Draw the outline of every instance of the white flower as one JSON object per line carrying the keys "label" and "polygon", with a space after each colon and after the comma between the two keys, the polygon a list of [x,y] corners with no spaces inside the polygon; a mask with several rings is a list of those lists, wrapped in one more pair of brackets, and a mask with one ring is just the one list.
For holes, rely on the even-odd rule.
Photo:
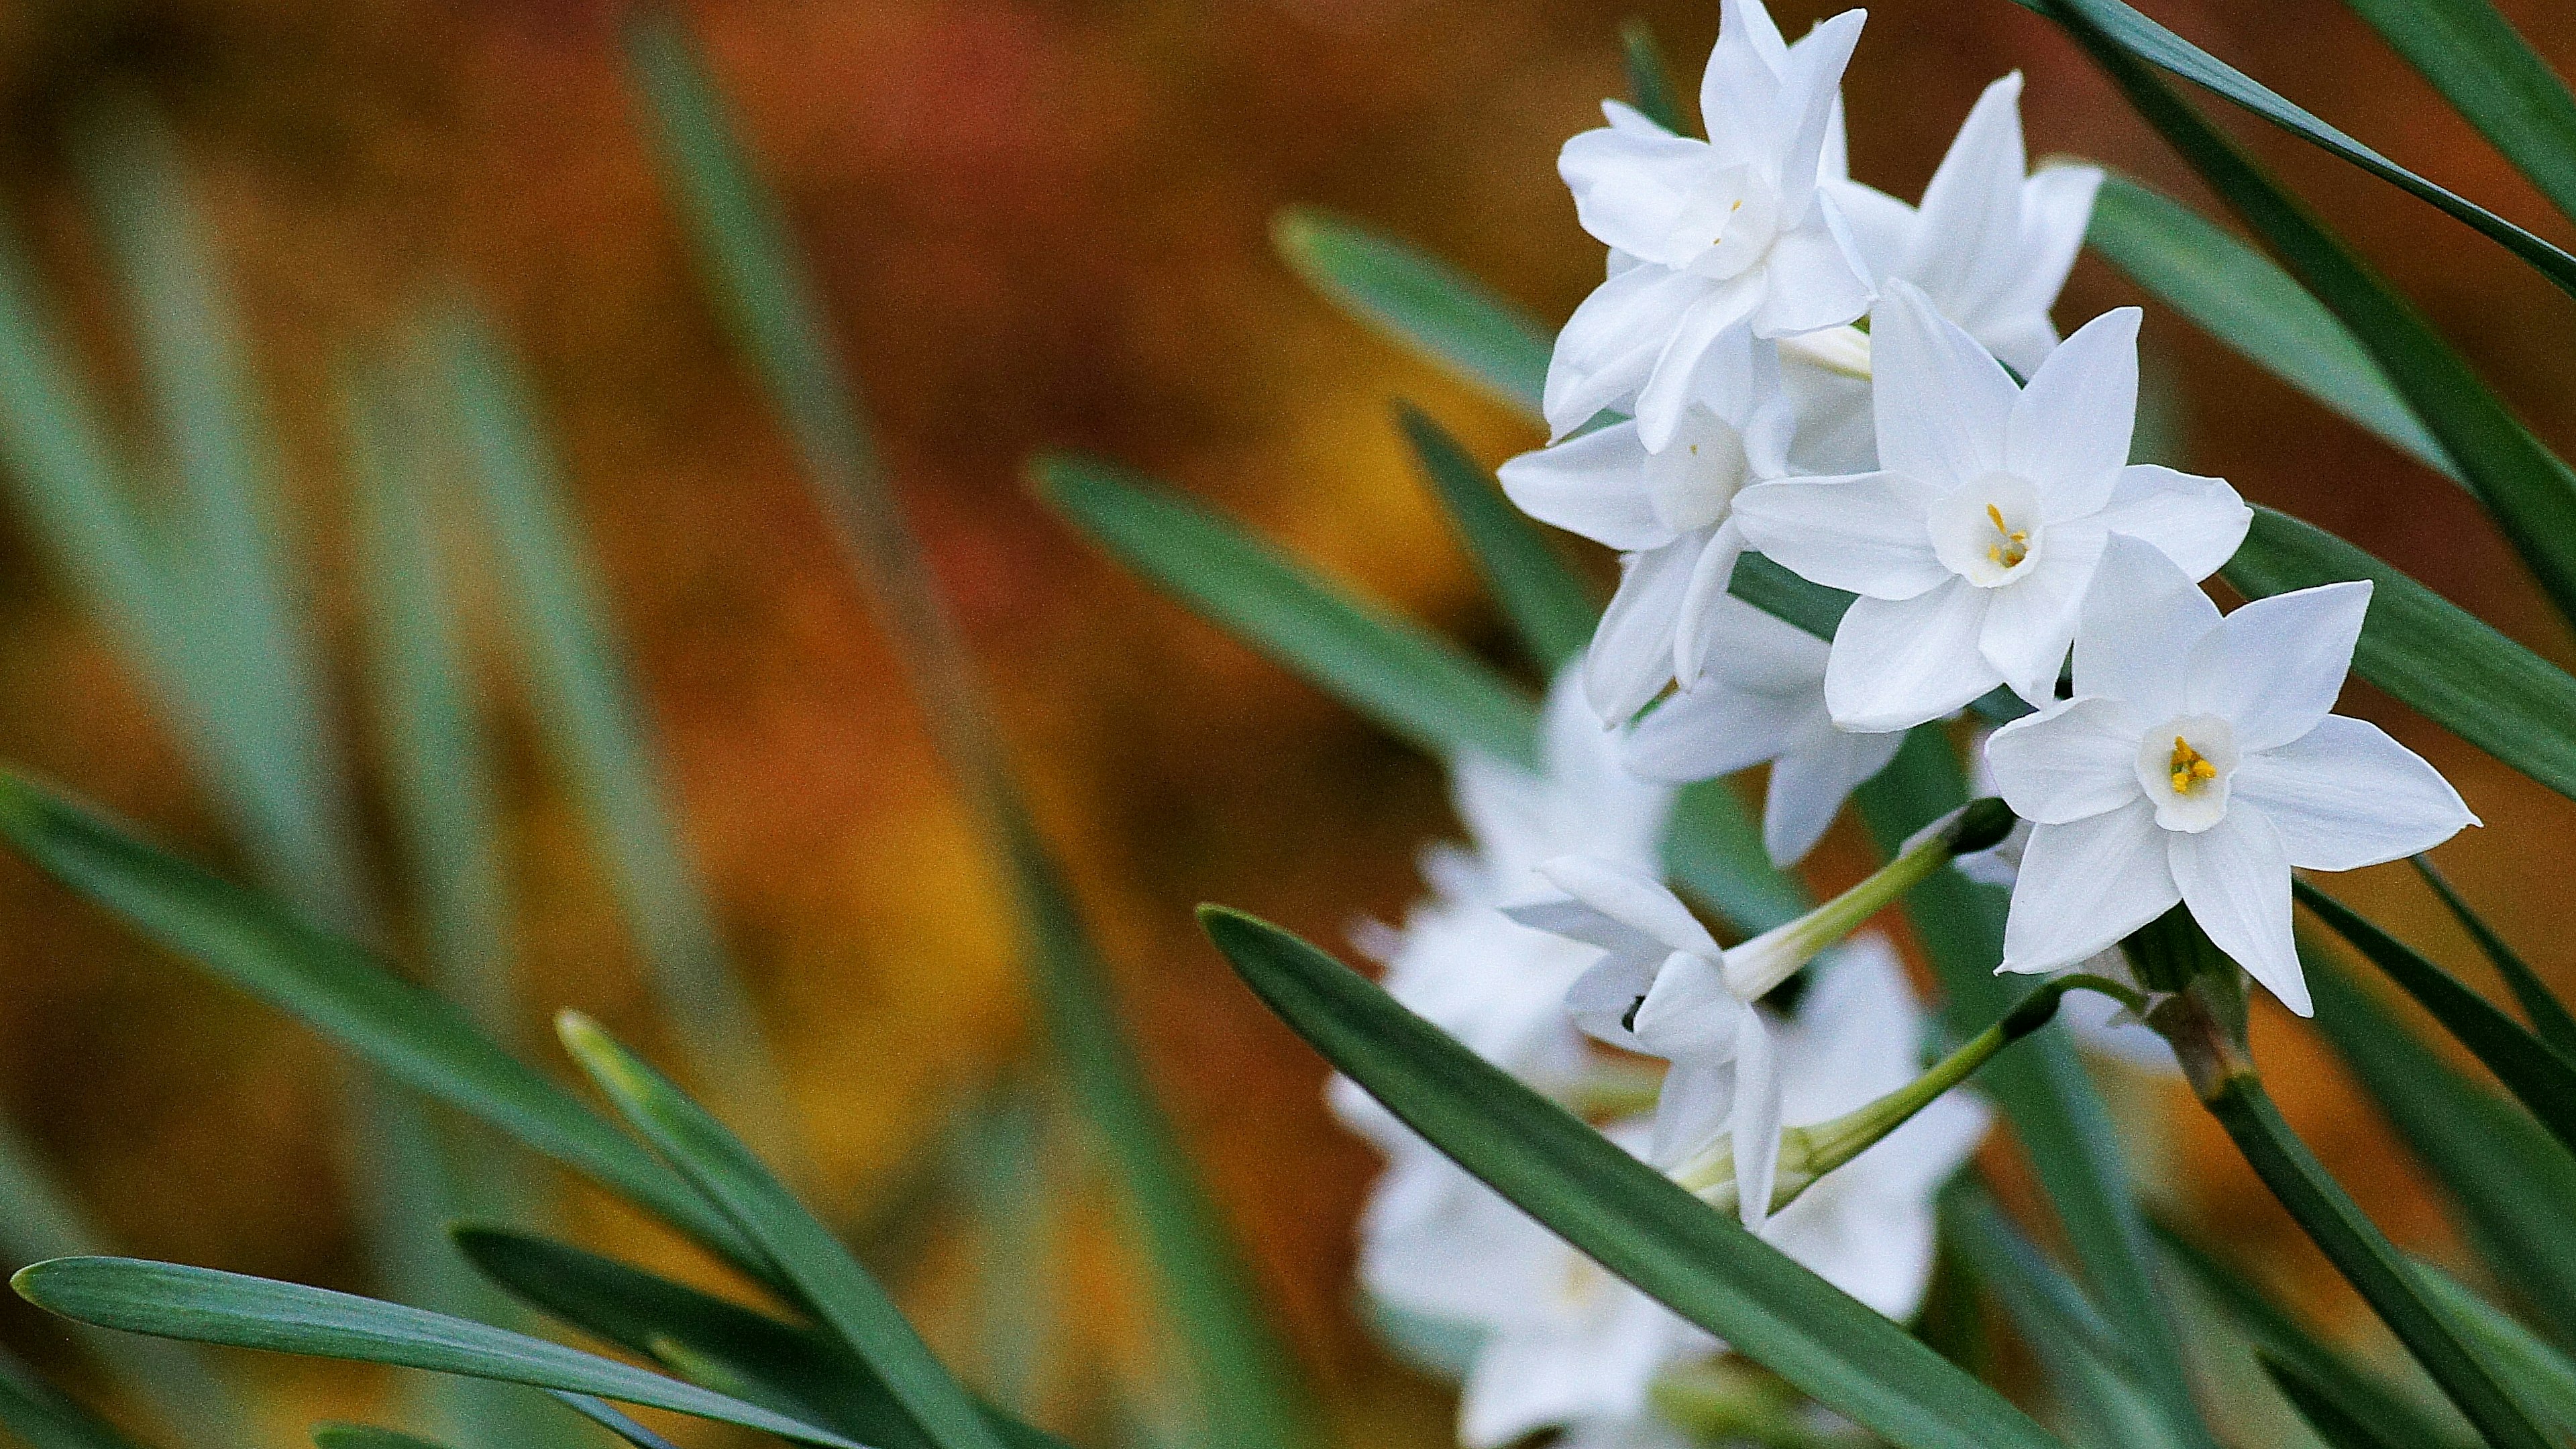
{"label": "white flower", "polygon": [[2363,622],[2372,585],[2347,582],[2255,600],[2226,617],[2156,549],[2116,539],[2075,642],[2074,698],[1998,730],[1986,752],[2006,801],[2035,824],[2014,885],[2002,970],[2047,971],[2104,949],[2183,901],[2212,941],[2299,1015],[2312,1009],[2291,938],[2291,869],[2347,870],[2423,851],[2476,821],[2452,787],[2427,763],[2368,723],[2330,714]]}
{"label": "white flower", "polygon": [[1828,648],[1823,640],[1729,594],[1714,599],[1707,629],[1725,638],[1700,682],[1666,701],[1628,732],[1626,758],[1630,768],[1645,778],[1684,782],[1722,775],[1770,762],[1763,825],[1765,847],[1774,862],[1786,866],[1803,857],[1821,838],[1854,788],[1887,766],[1905,739],[1903,732],[1857,733],[1835,728],[1823,698]]}
{"label": "white flower", "polygon": [[2021,376],[2030,376],[2059,341],[2049,314],[2082,242],[2103,172],[2091,166],[2055,165],[2028,176],[2018,105],[2023,80],[2017,72],[1993,81],[1973,107],[1924,193],[1920,210],[1865,185],[1841,177],[1829,147],[1825,188],[1840,206],[1856,241],[1879,279],[1900,278],[1922,289],[1937,310]]}
{"label": "white flower", "polygon": [[1754,342],[1844,324],[1861,315],[1873,295],[1869,273],[1831,198],[1819,191],[1820,166],[1843,73],[1865,17],[1855,10],[1825,21],[1794,47],[1786,45],[1759,0],[1724,0],[1721,32],[1703,79],[1701,101],[1709,141],[1669,134],[1623,104],[1604,103],[1610,126],[1577,135],[1564,146],[1559,165],[1585,229],[1612,249],[1610,277],[1578,309],[1558,338],[1544,394],[1545,415],[1558,436],[1629,400],[1649,451],[1665,450],[1694,402],[1722,416],[1739,416],[1750,389]]}
{"label": "white flower", "polygon": [[2049,355],[2023,387],[1909,283],[1893,281],[1873,315],[1873,406],[1882,471],[1848,477],[1767,481],[1743,490],[1733,512],[1750,545],[1810,580],[1859,594],[1837,629],[1826,676],[1827,705],[1836,724],[1866,731],[1903,729],[1959,709],[2000,682],[2036,706],[2047,704],[2108,538],[2135,535],[2163,550],[2195,580],[2211,574],[2237,549],[2252,515],[2225,481],[2126,462],[2135,415],[2137,308],[2122,308],[2094,320]]}
{"label": "white flower", "polygon": [[1774,386],[1739,428],[1701,407],[1688,408],[1669,448],[1649,453],[1636,420],[1623,421],[1515,458],[1499,469],[1500,483],[1513,502],[1532,517],[1622,551],[1620,585],[1586,654],[1586,692],[1603,723],[1622,722],[1654,698],[1668,680],[1696,680],[1712,637],[1705,625],[1711,600],[1722,597],[1743,544],[1729,517],[1733,499],[1748,482],[1786,473],[1785,450],[1792,421],[1787,395]]}

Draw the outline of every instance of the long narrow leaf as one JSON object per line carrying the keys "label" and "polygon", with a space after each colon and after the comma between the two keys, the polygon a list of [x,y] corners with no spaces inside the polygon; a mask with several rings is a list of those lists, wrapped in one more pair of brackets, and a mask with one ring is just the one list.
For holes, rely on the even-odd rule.
{"label": "long narrow leaf", "polygon": [[2058,1442],[1987,1387],[1949,1364],[1887,1320],[1840,1292],[1609,1142],[1594,1130],[1456,1043],[1335,960],[1274,926],[1223,908],[1204,907],[1200,916],[1211,937],[1257,994],[1330,1062],[1455,1161],[1597,1261],[1814,1397],[1904,1449],[2040,1449]]}
{"label": "long narrow leaf", "polygon": [[1585,652],[1602,606],[1595,592],[1555,551],[1544,535],[1503,496],[1491,473],[1476,463],[1443,427],[1411,404],[1398,404],[1397,420],[1425,476],[1430,480],[1466,544],[1480,576],[1531,657],[1551,675]]}
{"label": "long narrow leaf", "polygon": [[1630,100],[1637,110],[1669,132],[1683,133],[1685,124],[1664,56],[1650,25],[1642,19],[1631,19],[1621,25],[1620,38]]}
{"label": "long narrow leaf", "polygon": [[2418,1261],[2415,1266],[2422,1288],[2460,1325],[2465,1334],[2532,1409],[2564,1435],[2576,1435],[2576,1363],[2439,1267]]}
{"label": "long narrow leaf", "polygon": [[448,1449],[435,1441],[379,1426],[344,1422],[315,1423],[309,1433],[317,1449]]}
{"label": "long narrow leaf", "polygon": [[2134,54],[2135,37],[2116,36],[2104,27],[2130,11],[2117,0],[2038,0],[2080,42],[2144,117],[2272,249],[2315,296],[2344,321],[2439,442],[2563,616],[2576,621],[2576,476],[2507,409],[2419,312],[2232,142],[2158,80]]}
{"label": "long narrow leaf", "polygon": [[21,1296],[57,1315],[124,1331],[308,1356],[367,1361],[595,1395],[761,1430],[829,1449],[861,1449],[854,1441],[777,1413],[609,1359],[451,1316],[322,1289],[194,1267],[127,1259],[91,1257],[50,1260],[22,1270],[10,1281]]}
{"label": "long narrow leaf", "polygon": [[648,10],[627,32],[629,65],[719,302],[798,448],[809,481],[903,659],[940,751],[969,797],[987,841],[1009,873],[1041,1019],[1079,1111],[1110,1160],[1203,1398],[1202,1408],[1214,1437],[1249,1449],[1293,1449],[1314,1439],[1313,1414],[1236,1243],[1153,1096],[1119,1017],[1105,964],[1089,936],[1061,869],[1028,815],[976,675],[921,550],[875,457],[853,387],[833,354],[830,328],[809,277],[686,34],[666,13]]}
{"label": "long narrow leaf", "polygon": [[133,1439],[48,1384],[13,1355],[0,1353],[0,1426],[24,1441],[29,1449],[140,1449]]}
{"label": "long narrow leaf", "polygon": [[2386,1436],[2381,1428],[2349,1411],[2296,1366],[2257,1350],[2258,1360],[2275,1385],[2329,1449],[2414,1449],[2410,1444]]}
{"label": "long narrow leaf", "polygon": [[1540,417],[1552,342],[1543,327],[1460,271],[1408,245],[1319,210],[1291,206],[1272,220],[1272,242],[1284,261],[1327,298],[1382,335],[1443,366],[1532,418]]}
{"label": "long narrow leaf", "polygon": [[554,1391],[553,1396],[572,1411],[620,1438],[636,1449],[678,1449],[672,1441],[654,1432],[627,1414],[595,1396]]}
{"label": "long narrow leaf", "polygon": [[2059,1402],[2070,1406],[2095,1428],[2094,1442],[2108,1449],[2155,1449],[2180,1443],[2166,1427],[2165,1419],[2134,1380],[2120,1345],[2078,1288],[2002,1215],[1991,1201],[1963,1184],[1954,1188],[1944,1208],[1944,1237],[1996,1296],[2022,1340],[2047,1372]]}
{"label": "long narrow leaf", "polygon": [[2576,95],[2487,0],[2346,0],[2366,20],[2566,216],[2576,220]]}
{"label": "long narrow leaf", "polygon": [[2541,1040],[2563,1056],[2576,1061],[2576,1018],[2534,969],[2472,908],[2425,855],[2412,856],[2409,860],[2502,976]]}

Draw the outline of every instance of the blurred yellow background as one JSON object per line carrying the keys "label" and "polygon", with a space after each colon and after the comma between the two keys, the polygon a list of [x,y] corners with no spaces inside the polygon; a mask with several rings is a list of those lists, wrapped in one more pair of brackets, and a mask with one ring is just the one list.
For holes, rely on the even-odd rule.
{"label": "blurred yellow background", "polygon": [[[1554,150],[1620,88],[1614,4],[1287,0],[1266,4],[712,0],[688,11],[817,272],[894,477],[997,697],[1004,726],[1110,956],[1156,1081],[1242,1233],[1315,1381],[1366,1440],[1442,1443],[1444,1400],[1374,1348],[1349,1307],[1350,1229],[1374,1160],[1320,1111],[1321,1064],[1241,990],[1196,932],[1188,907],[1222,899],[1336,944],[1352,920],[1402,911],[1418,846],[1453,829],[1435,768],[1126,578],[1031,503],[1021,469],[1033,450],[1080,447],[1160,474],[1499,659],[1508,644],[1389,425],[1390,399],[1418,400],[1492,462],[1537,441],[1525,426],[1341,320],[1272,259],[1265,228],[1283,203],[1325,203],[1456,260],[1552,323],[1599,275],[1554,171]],[[306,557],[343,702],[361,693],[333,370],[440,287],[479,293],[532,363],[726,934],[780,1047],[829,1214],[856,1223],[895,1194],[966,1101],[1032,1067],[1035,1046],[996,882],[934,761],[900,678],[769,414],[702,298],[615,56],[615,7],[597,0],[30,0],[0,11],[0,208],[72,314],[85,359],[130,402],[134,362],[62,154],[63,117],[102,87],[139,86],[173,122],[244,309],[295,487],[292,545]],[[129,1250],[333,1286],[365,1288],[336,1063],[305,1031],[206,982],[11,860],[0,860],[0,1098]],[[2189,464],[2356,541],[2561,661],[2569,645],[2468,499],[2152,309],[2146,345]],[[2019,67],[2033,153],[2079,153],[2201,196],[2055,31],[2004,0],[1893,0],[1874,11],[1846,85],[1856,176],[1912,198],[1982,85]],[[239,860],[130,673],[12,517],[0,517],[0,751],[240,874]],[[2382,184],[2230,117],[2485,364],[2546,436],[2576,440],[2567,301],[2485,242]],[[2158,18],[2407,164],[2556,238],[2548,209],[2337,3],[2183,0]],[[507,799],[533,1037],[566,1004],[658,1045],[633,951],[578,816],[528,743],[520,684],[486,648],[509,731]],[[2488,823],[2441,853],[2454,878],[2553,979],[2576,985],[2562,881],[2572,807],[2374,696],[2350,702],[2439,763]],[[2404,1243],[2451,1254],[2439,1208],[2309,1038],[2274,1016],[2258,1041],[2294,1119]],[[2341,1292],[2211,1128],[2151,1082],[2118,1099],[2157,1121],[2168,1194],[2329,1312]],[[1067,1217],[1054,1412],[1091,1415],[1101,1367],[1151,1359],[1103,1194]],[[2349,881],[2349,897],[2482,984],[2490,980],[2421,886],[2391,867]],[[935,1226],[907,1292],[935,1338],[966,1353],[966,1248]],[[280,1421],[366,1411],[379,1376],[238,1358],[281,1391]],[[1649,10],[1686,84],[1718,25],[1712,0]],[[2576,64],[2576,9],[2529,0],[2503,7],[2561,70]],[[0,1312],[5,1339],[85,1383],[56,1326],[15,1304]],[[2059,315],[2075,320],[2134,297],[2124,279],[2086,260]],[[1812,867],[1827,887],[1865,868],[1848,831]],[[591,1237],[663,1263],[679,1259],[602,1218]],[[375,723],[350,703],[346,731],[372,760]],[[1792,0],[1774,8],[1793,34],[1825,8]]]}

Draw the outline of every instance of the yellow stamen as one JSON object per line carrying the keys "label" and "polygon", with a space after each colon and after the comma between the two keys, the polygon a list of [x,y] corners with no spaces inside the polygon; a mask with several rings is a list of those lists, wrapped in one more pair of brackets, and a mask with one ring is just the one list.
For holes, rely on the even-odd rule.
{"label": "yellow stamen", "polygon": [[2216,778],[2217,768],[2180,736],[2176,736],[2169,762],[2171,788],[2178,794],[2188,794],[2198,783]]}
{"label": "yellow stamen", "polygon": [[1989,560],[2002,567],[2009,568],[2019,565],[2028,555],[2028,532],[2011,530],[2000,512],[1999,505],[1989,502],[1986,511],[1999,537],[1998,541],[1990,545],[1988,551]]}

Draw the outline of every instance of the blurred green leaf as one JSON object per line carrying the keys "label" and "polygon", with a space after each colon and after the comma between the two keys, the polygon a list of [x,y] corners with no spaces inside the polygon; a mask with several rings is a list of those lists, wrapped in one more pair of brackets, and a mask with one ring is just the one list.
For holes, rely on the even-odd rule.
{"label": "blurred green leaf", "polygon": [[2037,0],[2081,43],[2145,118],[2349,328],[2436,438],[2564,618],[2576,621],[2576,475],[2521,424],[2416,309],[2234,144],[2157,79],[2137,58],[2135,32],[2109,33],[2103,26],[2135,14],[2117,0]]}
{"label": "blurred green leaf", "polygon": [[583,1393],[748,1427],[831,1449],[860,1449],[853,1441],[783,1415],[598,1356],[459,1318],[328,1290],[200,1268],[128,1259],[86,1257],[57,1259],[25,1268],[10,1280],[21,1296],[56,1315],[125,1331],[317,1357],[376,1362]]}
{"label": "blurred green leaf", "polygon": [[2316,1003],[2316,1024],[2418,1160],[2447,1193],[2473,1245],[2520,1298],[2542,1314],[2561,1341],[2576,1340],[2576,1236],[2566,1231],[2566,1204],[2576,1201],[2576,1162],[2529,1117],[2452,1069],[2346,973],[2316,950],[2302,946],[2305,975]]}
{"label": "blurred green leaf", "polygon": [[1271,229],[1274,246],[1287,265],[1348,315],[1532,417],[1539,419],[1552,347],[1549,331],[1457,268],[1361,225],[1313,208],[1288,207],[1275,214]]}
{"label": "blurred green leaf", "polygon": [[2188,42],[2120,0],[2014,0],[2026,8],[2061,20],[2070,2],[2091,29],[2124,52],[2215,93],[2293,134],[2424,200],[2500,243],[2562,288],[2576,293],[2576,257],[2509,221],[2409,171]]}
{"label": "blurred green leaf", "polygon": [[670,1440],[654,1432],[617,1408],[594,1396],[554,1391],[553,1397],[577,1414],[624,1440],[636,1449],[678,1449]]}
{"label": "blurred green leaf", "polygon": [[2258,506],[2246,543],[2221,572],[2230,585],[2251,599],[2343,580],[2369,579],[2375,588],[2352,662],[2355,672],[2498,760],[2561,794],[2576,799],[2576,678],[2379,559],[2309,524]]}
{"label": "blurred green leaf", "polygon": [[1489,593],[1495,598],[1529,656],[1550,676],[1585,653],[1600,614],[1601,601],[1592,587],[1560,557],[1539,530],[1502,494],[1492,474],[1476,463],[1444,428],[1410,403],[1397,404],[1397,420],[1423,473],[1432,483]]}
{"label": "blurred green leaf", "polygon": [[540,1153],[583,1173],[757,1275],[767,1261],[685,1182],[546,1078],[491,1043],[451,1004],[389,973],[363,949],[312,927],[280,905],[152,848],[86,810],[14,776],[0,773],[0,834],[39,868],[229,984],[297,1018],[395,1080],[489,1123]]}
{"label": "blurred green leaf", "polygon": [[565,1046],[632,1125],[751,1240],[827,1326],[874,1371],[906,1415],[940,1449],[1001,1449],[1001,1443],[970,1395],[933,1355],[881,1288],[822,1224],[813,1218],[735,1137],[695,1102],[586,1018],[567,1012],[558,1021]]}
{"label": "blurred green leaf", "polygon": [[2270,258],[2188,207],[2122,176],[2107,176],[2097,196],[2087,240],[2092,247],[2154,296],[2180,312],[2206,334],[2393,447],[2456,480],[2460,473],[2369,354],[2338,318]]}
{"label": "blurred green leaf", "polygon": [[2397,984],[2482,1062],[2563,1145],[2576,1152],[2576,1064],[2569,1061],[2446,971],[2306,880],[2293,878],[2296,899]]}
{"label": "blurred green leaf", "polygon": [[32,1449],[141,1449],[133,1439],[51,1386],[13,1355],[0,1352],[0,1425]]}
{"label": "blurred green leaf", "polygon": [[2536,1415],[2554,1424],[2562,1435],[2576,1434],[2576,1363],[2445,1271],[2420,1259],[2414,1266],[2426,1293],[2455,1319],[2471,1343],[2481,1351]]}
{"label": "blurred green leaf", "polygon": [[2410,862],[2469,934],[2505,980],[2540,1039],[2564,1057],[2576,1059],[2576,1019],[2546,983],[2458,893],[2425,854],[2410,857]]}
{"label": "blurred green leaf", "polygon": [[317,1449],[448,1449],[434,1441],[378,1426],[343,1422],[323,1422],[311,1426],[310,1435]]}
{"label": "blurred green leaf", "polygon": [[2257,1357],[2265,1371],[2306,1422],[2331,1449],[2416,1449],[2416,1445],[2387,1437],[2369,1421],[2353,1414],[2295,1365],[2257,1349]]}
{"label": "blurred green leaf", "polygon": [[[2117,1128],[2062,1025],[2037,1032],[1980,1070],[1979,1088],[2000,1106],[2047,1195],[2083,1275],[2170,1431],[2192,1438],[2202,1433],[2172,1322],[2153,1283],[2143,1226],[2120,1154]],[[1995,969],[2002,956],[2005,895],[1945,869],[1913,887],[1904,904],[1941,986],[1943,1027],[1956,1039],[1965,1041],[2013,1008],[2015,990]],[[1858,790],[1853,800],[1880,852],[1892,856],[1918,829],[1970,800],[1968,783],[1947,734],[1938,724],[1916,727],[1888,768]]]}
{"label": "blurred green leaf", "polygon": [[1684,134],[1685,123],[1665,59],[1650,24],[1642,18],[1629,18],[1620,27],[1621,46],[1630,102],[1638,111],[1671,133]]}
{"label": "blurred green leaf", "polygon": [[1480,1059],[1330,957],[1276,927],[1222,907],[1202,907],[1201,923],[1254,992],[1328,1060],[1454,1160],[1608,1268],[1823,1403],[1905,1449],[2044,1449],[2059,1443],[1986,1386],[1947,1363],[1886,1319],[1840,1292],[1505,1073]]}
{"label": "blurred green leaf", "polygon": [[796,442],[807,477],[901,656],[939,748],[1011,881],[1040,1016],[1076,1106],[1109,1159],[1197,1383],[1210,1434],[1243,1449],[1296,1449],[1317,1436],[1291,1353],[1270,1322],[1248,1266],[1144,1079],[1099,957],[1060,868],[1028,814],[972,666],[918,544],[873,454],[853,386],[833,353],[829,326],[810,279],[684,30],[667,12],[647,8],[625,33],[631,73],[648,106],[669,175],[722,309]]}
{"label": "blurred green leaf", "polygon": [[2487,0],[2346,0],[2350,7],[2373,27],[2566,216],[2576,219],[2576,95]]}

